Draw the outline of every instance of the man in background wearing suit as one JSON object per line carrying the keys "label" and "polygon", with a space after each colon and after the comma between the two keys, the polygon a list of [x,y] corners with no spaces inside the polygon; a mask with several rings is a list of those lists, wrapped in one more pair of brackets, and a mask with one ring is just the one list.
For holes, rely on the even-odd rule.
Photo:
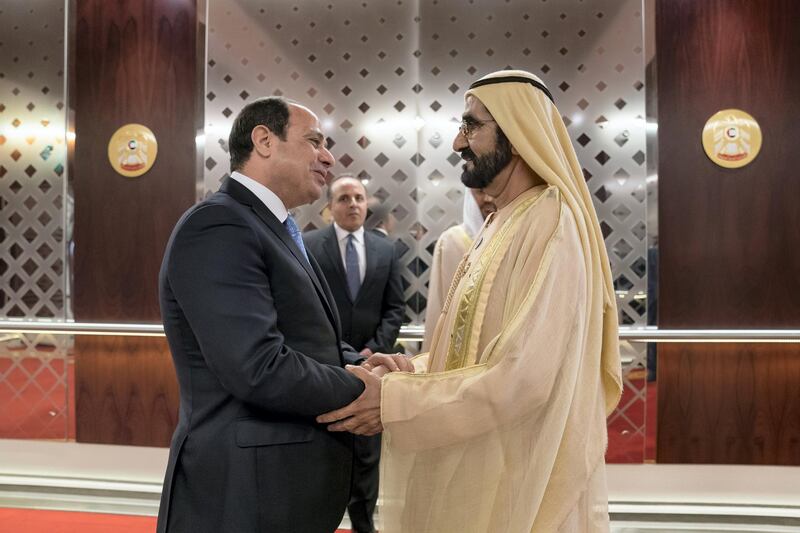
{"label": "man in background wearing suit", "polygon": [[337,528],[350,497],[354,444],[353,435],[326,431],[313,417],[359,398],[371,397],[378,387],[380,379],[361,367],[344,367],[364,359],[341,342],[339,319],[334,300],[319,266],[304,248],[300,232],[288,210],[319,199],[334,163],[317,118],[309,109],[281,98],[264,98],[247,105],[235,119],[229,139],[231,174],[216,193],[187,211],[178,222],[167,246],[159,278],[161,312],[180,387],[180,408],[178,424],[172,440],[157,526],[159,533],[277,532],[330,533]]}
{"label": "man in background wearing suit", "polygon": [[368,216],[364,224],[365,229],[382,238],[389,238],[393,240],[395,249],[395,253],[399,261],[401,261],[410,248],[400,239],[394,239],[394,236],[397,224],[397,220],[388,202],[382,202],[376,197],[372,197],[368,203]]}
{"label": "man in background wearing suit", "polygon": [[[341,177],[332,183],[329,189],[329,208],[334,220],[331,226],[306,233],[304,238],[309,250],[318,261],[332,291],[342,322],[343,339],[366,357],[379,352],[392,353],[404,315],[404,302],[399,263],[393,242],[364,229],[367,206],[366,190],[360,181],[351,177]],[[347,508],[355,533],[370,533],[374,531],[373,515],[378,495],[378,466],[380,455],[380,434],[370,437],[356,436],[356,457],[352,495]]]}
{"label": "man in background wearing suit", "polygon": [[369,215],[364,225],[367,230],[372,232],[381,237],[390,237],[394,232],[396,224],[396,219],[391,210],[388,202],[381,202],[377,197],[373,197],[368,204],[368,209]]}

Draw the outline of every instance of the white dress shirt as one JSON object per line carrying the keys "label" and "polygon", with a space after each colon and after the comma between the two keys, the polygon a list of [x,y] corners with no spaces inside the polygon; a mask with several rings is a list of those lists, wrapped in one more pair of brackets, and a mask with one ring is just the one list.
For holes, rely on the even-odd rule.
{"label": "white dress shirt", "polygon": [[[358,230],[352,232],[354,244],[358,257],[359,271],[360,279],[363,284],[365,276],[366,266],[366,255],[364,229],[362,225]],[[334,226],[339,246],[342,263],[346,268],[346,250],[347,238],[351,233],[339,226],[334,222]]]}
{"label": "white dress shirt", "polygon": [[284,223],[288,216],[288,211],[283,202],[277,195],[264,185],[244,175],[237,171],[230,173],[231,178],[235,180],[241,184],[256,195],[281,223]]}

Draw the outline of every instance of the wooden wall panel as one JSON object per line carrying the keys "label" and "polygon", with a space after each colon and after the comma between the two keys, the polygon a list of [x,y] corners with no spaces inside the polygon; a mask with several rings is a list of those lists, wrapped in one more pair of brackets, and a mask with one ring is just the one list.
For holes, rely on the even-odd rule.
{"label": "wooden wall panel", "polygon": [[[740,1],[726,0],[660,0],[657,4],[659,136],[659,213],[660,277],[659,326],[666,327],[797,327],[800,323],[800,211],[800,176],[795,141],[800,135],[800,68],[800,40],[794,24],[800,19],[800,4],[789,0]],[[761,125],[765,143],[757,159],[742,169],[722,169],[707,158],[701,144],[701,133],[706,120],[717,111],[731,107],[741,108],[755,117]]]}
{"label": "wooden wall panel", "polygon": [[[703,0],[660,0],[656,3],[659,127],[659,327],[668,328],[800,328],[800,178],[795,141],[800,135],[800,70],[800,35],[795,26],[800,17],[800,4],[789,0]],[[658,462],[718,462],[800,464],[798,417],[800,412],[800,395],[786,395],[784,385],[800,391],[800,345],[773,345],[758,346],[697,344],[693,345],[662,345],[659,349]],[[701,133],[706,120],[718,110],[732,107],[742,109],[754,116],[761,126],[765,144],[755,161],[742,169],[724,169],[712,163],[702,150]],[[780,416],[769,410],[784,404]]]}
{"label": "wooden wall panel", "polygon": [[[73,0],[69,7],[71,16],[69,80],[69,102],[74,118],[76,141],[70,160],[70,183],[75,201],[72,305],[76,321],[159,322],[157,276],[166,242],[177,219],[195,201],[196,181],[195,139],[197,118],[198,66],[197,6],[194,0],[138,1]],[[75,344],[76,413],[77,441],[86,442],[166,446],[177,419],[178,391],[169,351],[164,340],[78,337]],[[158,141],[158,156],[152,169],[141,177],[129,179],[117,174],[108,163],[107,144],[114,131],[126,123],[139,123],[151,128]]]}
{"label": "wooden wall panel", "polygon": [[75,396],[77,404],[76,437],[77,442],[154,446],[168,446],[177,421],[177,408],[179,401],[177,382],[165,338],[121,337],[82,337],[76,343],[76,348],[79,352],[76,362],[76,384]]}
{"label": "wooden wall panel", "polygon": [[693,462],[698,463],[795,465],[800,457],[800,367],[796,348],[788,345],[699,344],[663,345],[659,351],[658,400],[659,421],[658,462],[669,463]]}
{"label": "wooden wall panel", "polygon": [[[76,143],[70,178],[75,200],[74,241],[74,290],[73,308],[76,319],[88,321],[160,321],[157,294],[157,274],[168,236],[179,216],[194,202],[196,186],[195,133],[196,67],[196,15],[194,2],[179,0],[164,2],[153,0],[110,2],[102,0],[77,0],[75,18],[74,94],[69,98],[75,114]],[[138,178],[125,178],[114,171],[108,162],[107,147],[111,135],[125,123],[141,123],[153,130],[159,144],[157,160],[149,172]]]}

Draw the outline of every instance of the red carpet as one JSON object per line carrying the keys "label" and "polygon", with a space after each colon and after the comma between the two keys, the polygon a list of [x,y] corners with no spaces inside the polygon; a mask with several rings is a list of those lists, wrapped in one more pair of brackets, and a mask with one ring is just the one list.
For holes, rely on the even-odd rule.
{"label": "red carpet", "polygon": [[10,509],[0,508],[0,531],[6,533],[154,533],[156,525],[156,518],[152,517],[124,516],[118,515],[53,511],[42,511],[19,509]]}
{"label": "red carpet", "polygon": [[[156,518],[90,513],[12,509],[0,508],[0,532],[5,533],[154,533],[156,526]],[[351,530],[337,530],[337,533],[349,533]]]}

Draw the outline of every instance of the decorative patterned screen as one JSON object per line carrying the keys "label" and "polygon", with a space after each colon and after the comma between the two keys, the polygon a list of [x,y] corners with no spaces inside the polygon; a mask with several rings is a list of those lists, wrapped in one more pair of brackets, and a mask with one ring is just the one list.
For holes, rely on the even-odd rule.
{"label": "decorative patterned screen", "polygon": [[[571,133],[598,210],[614,270],[623,324],[645,324],[646,301],[644,64],[640,1],[616,1],[531,3],[499,2],[488,9],[464,1],[443,0],[416,4],[377,2],[249,2],[211,3],[209,15],[208,70],[206,104],[205,189],[214,191],[227,172],[226,138],[234,115],[244,104],[262,95],[281,94],[304,102],[320,115],[338,161],[337,172],[358,175],[367,185],[369,193],[390,203],[399,222],[396,235],[408,248],[404,258],[408,319],[421,322],[433,245],[441,231],[460,221],[463,192],[459,179],[460,160],[450,147],[463,106],[463,93],[468,84],[484,73],[506,67],[523,68],[537,73],[550,86]],[[324,198],[297,216],[306,228],[324,225]]]}
{"label": "decorative patterned screen", "polygon": [[[0,8],[0,218],[0,318],[64,319],[69,316],[65,299],[65,223],[66,113],[64,101],[65,14],[63,1],[31,0],[24,2],[4,2]],[[63,438],[67,436],[67,354],[72,338],[46,335],[23,335],[0,344],[0,437]]]}
{"label": "decorative patterned screen", "polygon": [[[203,168],[205,192],[214,191],[228,170],[227,137],[233,117],[244,104],[261,95],[281,94],[303,101],[319,114],[337,160],[336,173],[350,173],[364,180],[370,193],[391,206],[398,221],[395,236],[405,245],[404,278],[408,322],[420,323],[424,312],[428,270],[436,236],[460,220],[463,191],[459,181],[460,161],[450,147],[463,106],[463,91],[482,74],[508,66],[536,72],[550,87],[568,126],[600,218],[612,264],[622,324],[646,324],[645,68],[640,0],[499,1],[435,0],[428,2],[323,1],[265,2],[260,1],[209,2],[205,120]],[[65,234],[68,230],[63,178],[66,165],[64,93],[64,2],[38,1],[3,3],[0,24],[0,202],[2,213],[0,272],[3,284],[0,302],[3,317],[70,317],[65,298]],[[38,336],[0,345],[2,361],[0,390],[21,399],[20,390],[7,391],[25,357],[64,358],[71,340]],[[628,396],[609,422],[614,431],[630,436],[642,433],[644,392],[638,377],[645,365],[643,350],[622,347],[633,362],[628,377]],[[303,228],[325,225],[323,199],[297,213]]]}
{"label": "decorative patterned screen", "polygon": [[[338,161],[336,173],[349,173],[364,180],[369,193],[390,204],[398,221],[395,237],[405,243],[404,272],[407,322],[422,322],[429,271],[435,238],[445,229],[460,222],[463,190],[460,184],[460,160],[451,147],[463,106],[463,93],[470,83],[487,72],[509,67],[531,70],[548,84],[569,129],[597,208],[612,264],[622,324],[645,325],[647,296],[645,121],[645,67],[641,0],[600,0],[475,2],[471,0],[435,0],[431,2],[315,1],[260,2],[242,1],[209,3],[205,151],[205,190],[214,191],[228,172],[227,137],[232,120],[243,105],[262,95],[284,95],[305,103],[319,115]],[[626,378],[626,394],[619,409],[609,421],[612,434],[625,448],[616,459],[640,461],[644,434],[644,348],[627,344],[621,348],[631,362]],[[324,198],[296,214],[303,228],[324,226]]]}
{"label": "decorative patterned screen", "polygon": [[0,254],[0,274],[3,280],[2,315],[6,317],[64,318],[64,173],[66,164],[64,92],[64,21],[63,2],[19,2],[4,3],[0,26],[0,186],[2,214],[2,250]]}

